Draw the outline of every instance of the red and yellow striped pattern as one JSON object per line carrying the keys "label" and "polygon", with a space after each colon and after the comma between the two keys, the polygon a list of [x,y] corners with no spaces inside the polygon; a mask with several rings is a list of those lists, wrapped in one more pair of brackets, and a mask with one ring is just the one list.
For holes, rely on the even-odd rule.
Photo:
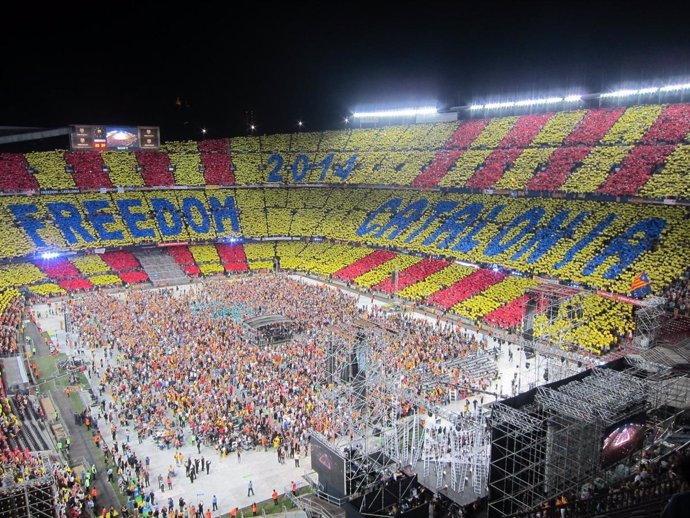
{"label": "red and yellow striped pattern", "polygon": [[[18,192],[31,189],[54,190],[97,190],[103,188],[254,184],[267,182],[268,156],[279,151],[287,169],[299,154],[309,157],[310,166],[303,181],[362,184],[410,185],[416,187],[555,191],[650,197],[688,197],[687,182],[677,158],[690,141],[690,104],[659,105],[622,108],[579,110],[452,122],[313,133],[166,143],[161,151],[115,152],[80,152],[60,151],[0,154],[0,185],[5,192]],[[327,174],[322,178],[320,164],[327,162],[341,166],[353,157],[357,160],[347,180]],[[284,177],[294,184],[290,173]]]}

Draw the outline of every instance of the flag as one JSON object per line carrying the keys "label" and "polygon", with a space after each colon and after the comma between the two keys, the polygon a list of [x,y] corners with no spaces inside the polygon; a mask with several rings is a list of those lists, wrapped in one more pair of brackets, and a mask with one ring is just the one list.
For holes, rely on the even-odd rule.
{"label": "flag", "polygon": [[651,292],[651,283],[646,273],[644,272],[639,272],[633,279],[630,286],[631,295],[637,298],[642,298]]}

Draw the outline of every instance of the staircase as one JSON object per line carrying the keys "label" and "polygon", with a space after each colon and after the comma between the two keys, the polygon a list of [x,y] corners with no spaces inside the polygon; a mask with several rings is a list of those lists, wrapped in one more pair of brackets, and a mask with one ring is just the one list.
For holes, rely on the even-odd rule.
{"label": "staircase", "polygon": [[13,401],[11,401],[13,411],[21,420],[21,427],[15,438],[17,447],[21,449],[27,449],[30,451],[43,451],[52,449],[52,446],[46,434],[45,428],[40,420],[40,416],[36,413],[31,404],[27,405],[22,413],[19,412]]}
{"label": "staircase", "polygon": [[155,285],[185,284],[189,282],[189,279],[172,257],[163,250],[159,249],[144,249],[146,250],[136,251],[135,255],[151,281]]}

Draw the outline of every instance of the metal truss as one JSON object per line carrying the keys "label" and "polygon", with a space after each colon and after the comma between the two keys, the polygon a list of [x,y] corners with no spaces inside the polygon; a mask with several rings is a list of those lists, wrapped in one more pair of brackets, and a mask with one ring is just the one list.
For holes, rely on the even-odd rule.
{"label": "metal truss", "polygon": [[489,491],[490,496],[489,513],[498,513],[497,516],[505,516],[531,509],[541,504],[544,500],[543,475],[544,471],[543,460],[546,456],[546,426],[544,412],[536,406],[528,411],[511,407],[501,403],[494,403],[491,408],[490,426],[492,431],[491,456]]}
{"label": "metal truss", "polygon": [[664,349],[657,348],[643,352],[639,355],[626,356],[626,362],[632,366],[631,371],[635,372],[640,377],[645,378],[650,385],[649,401],[652,409],[657,409],[665,406],[677,409],[690,409],[690,377],[675,372],[671,366],[676,364],[677,358],[672,361],[664,354]]}
{"label": "metal truss", "polygon": [[665,299],[661,297],[650,297],[643,301],[643,305],[635,310],[635,320],[636,328],[633,337],[633,345],[646,349],[653,347],[656,343],[656,339],[659,332],[668,319],[668,315],[664,309]]}
{"label": "metal truss", "polygon": [[[556,388],[538,387],[533,401],[518,409],[501,403],[492,405],[491,427],[492,431],[491,478],[489,484],[491,499],[489,503],[490,516],[505,516],[532,510],[546,500],[577,490],[584,481],[603,474],[601,463],[601,439],[609,426],[645,412],[662,404],[662,400],[672,397],[672,389],[667,375],[663,374],[656,380],[634,369],[615,371],[611,369],[595,368],[582,380],[574,380]],[[668,395],[657,397],[658,391]]]}
{"label": "metal truss", "polygon": [[511,426],[511,433],[528,433],[540,428],[542,425],[542,420],[525,412],[501,403],[493,403],[491,413],[491,425],[494,426],[498,424],[506,424]]}
{"label": "metal truss", "polygon": [[[528,314],[523,322],[523,334],[517,338],[517,344],[526,349],[530,348],[536,352],[548,357],[566,360],[574,363],[587,364],[592,360],[579,353],[579,346],[568,341],[567,334],[575,328],[583,313],[582,299],[578,296],[582,290],[558,284],[544,283],[536,286],[527,291],[530,298],[539,304],[539,310]],[[546,315],[551,325],[553,318],[563,317],[570,322],[570,326],[553,329],[549,328],[538,337],[533,334],[533,318],[539,314]],[[556,368],[548,371],[553,374],[551,381],[568,377],[564,370],[562,378],[558,378],[554,375],[561,373],[562,369]]]}
{"label": "metal truss", "polygon": [[[401,379],[391,367],[384,362],[383,349],[387,343],[380,336],[385,330],[361,326],[343,329],[331,328],[326,341],[324,367],[316,376],[321,388],[322,411],[332,425],[326,440],[346,458],[345,468],[346,490],[348,495],[362,495],[378,484],[395,461],[384,453],[386,438],[391,432],[396,433],[401,403]],[[399,435],[410,442],[414,442],[400,431]]]}
{"label": "metal truss", "polygon": [[[29,518],[55,518],[58,490],[52,475],[46,475],[39,478],[28,480],[20,484],[14,484],[0,488],[0,516],[21,516]],[[47,473],[53,473],[47,455],[40,455],[44,458],[44,463]]]}
{"label": "metal truss", "polygon": [[[423,471],[425,480],[437,489],[448,486],[457,491],[463,491],[466,481],[471,481],[473,492],[484,495],[488,476],[489,440],[485,417],[460,415],[428,401],[426,394],[453,384],[451,377],[432,374],[430,370],[408,371],[390,364],[383,353],[395,337],[388,329],[360,322],[349,328],[331,328],[324,343],[324,367],[317,375],[317,381],[321,387],[320,410],[331,425],[327,441],[346,458],[347,495],[354,497],[366,494],[396,469],[408,468],[419,473]],[[489,375],[496,372],[496,362],[486,354],[477,354],[448,361],[443,365],[447,373],[453,369]],[[443,433],[436,426],[436,417],[446,421]]]}
{"label": "metal truss", "polygon": [[646,356],[636,355],[627,355],[625,361],[633,367],[652,373],[662,373],[670,371],[671,367],[662,363],[654,361]]}
{"label": "metal truss", "polygon": [[489,439],[486,427],[486,419],[481,416],[468,418],[463,418],[460,424],[449,426],[437,426],[433,424],[428,425],[424,436],[423,451],[421,456],[423,465],[423,480],[433,485],[437,490],[449,488],[457,492],[465,491],[467,483],[471,483],[473,492],[479,496],[486,493],[489,459]]}

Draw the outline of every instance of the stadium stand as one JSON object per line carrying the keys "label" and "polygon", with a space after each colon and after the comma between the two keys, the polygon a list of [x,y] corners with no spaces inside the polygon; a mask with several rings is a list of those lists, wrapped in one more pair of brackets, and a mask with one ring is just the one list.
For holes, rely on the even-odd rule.
{"label": "stadium stand", "polygon": [[588,110],[578,126],[576,126],[572,133],[565,138],[564,143],[567,145],[586,145],[593,146],[597,144],[624,112],[624,108],[618,108],[614,109],[610,109]]}
{"label": "stadium stand", "polygon": [[144,180],[139,172],[137,161],[135,154],[128,152],[106,151],[101,154],[105,165],[109,171],[109,176],[113,185],[120,187],[141,187],[145,185]]}
{"label": "stadium stand", "polygon": [[654,143],[676,144],[687,137],[690,133],[690,105],[686,104],[674,104],[665,106],[662,112],[654,123],[641,140],[641,142],[649,144]]}
{"label": "stadium stand", "polygon": [[532,191],[558,191],[566,181],[571,173],[578,167],[582,165],[582,160],[591,153],[592,148],[584,145],[579,147],[561,147],[556,149],[550,157],[546,165],[541,168],[526,184],[526,189]]}
{"label": "stadium stand", "polygon": [[686,199],[690,198],[690,180],[689,176],[690,168],[690,145],[682,144],[677,146],[669,156],[663,168],[656,172],[652,177],[640,190],[641,195],[648,198],[671,198]]}
{"label": "stadium stand", "polygon": [[[636,327],[632,283],[643,272],[650,280],[650,292],[666,297],[665,309],[679,320],[690,316],[690,251],[687,236],[690,158],[690,104],[569,111],[438,123],[165,143],[159,152],[52,152],[0,154],[0,345],[0,355],[17,354],[16,332],[22,321],[23,295],[45,297],[89,290],[88,304],[108,299],[97,289],[144,283],[163,285],[189,282],[190,278],[243,273],[233,289],[260,295],[270,308],[288,301],[287,315],[338,324],[342,311],[354,311],[345,302],[334,308],[304,311],[302,298],[292,296],[315,288],[295,287],[271,301],[285,277],[260,275],[265,281],[250,287],[249,276],[274,268],[305,273],[376,296],[393,295],[392,301],[455,318],[478,329],[489,325],[522,335],[525,315],[535,307],[530,291],[543,284],[566,286],[574,293],[554,311],[547,312],[539,300],[530,332],[576,355],[602,355],[631,342]],[[480,341],[419,328],[394,315],[403,333],[394,348],[414,337],[415,353],[394,359],[418,367],[422,357],[436,363],[432,374],[459,385],[460,370],[441,363],[486,348]],[[40,460],[18,446],[20,416],[0,383],[0,466],[18,482],[46,472]],[[642,495],[659,496],[657,489],[639,481],[621,487],[620,498],[569,495],[570,509],[618,510]],[[58,507],[80,513],[85,498],[67,471],[55,468],[61,496]],[[404,380],[435,404],[451,400],[449,387],[428,386],[412,376]],[[308,415],[317,429],[329,433],[338,425],[310,407]],[[485,390],[494,382],[482,373],[462,387]],[[193,411],[189,421],[196,432],[208,433]],[[137,378],[123,369],[112,375],[122,376],[128,389]],[[186,307],[166,299],[156,311]],[[139,290],[131,290],[133,303],[143,305]],[[273,363],[261,360],[256,369],[273,369]],[[230,425],[231,417],[216,415],[217,422]],[[653,482],[666,483],[665,476],[656,472]],[[39,189],[40,196],[24,196],[24,191]],[[378,326],[378,309],[368,315]],[[82,325],[91,326],[84,310]]]}
{"label": "stadium stand", "polygon": [[23,307],[23,299],[21,293],[17,290],[13,288],[0,291],[0,356],[14,354],[18,352],[16,331],[21,323]]}
{"label": "stadium stand", "polygon": [[596,195],[687,198],[687,183],[677,170],[690,132],[690,104],[671,104],[609,109],[594,109],[427,124],[418,124],[367,129],[302,133],[165,143],[160,152],[61,152],[8,153],[0,156],[0,184],[5,192],[33,189],[55,190],[150,186],[259,185],[266,183],[322,183],[478,189],[557,191]]}
{"label": "stadium stand", "polygon": [[348,266],[340,270],[333,275],[334,278],[345,281],[352,281],[383,264],[393,259],[397,255],[393,252],[382,250],[377,250]]}
{"label": "stadium stand", "polygon": [[189,153],[178,153],[168,153],[171,165],[174,169],[174,185],[181,185],[197,186],[205,184],[205,178],[201,166],[201,159],[200,154],[195,152]]}
{"label": "stadium stand", "polygon": [[216,247],[218,255],[226,272],[242,272],[248,270],[246,255],[243,246],[240,244],[228,244],[218,243]]}
{"label": "stadium stand", "polygon": [[138,164],[141,166],[141,175],[146,186],[170,186],[175,184],[175,180],[171,170],[170,159],[166,153],[154,151],[141,151],[135,153]]}
{"label": "stadium stand", "polygon": [[476,294],[485,290],[494,284],[500,282],[505,278],[505,274],[499,273],[484,269],[480,269],[459,280],[450,286],[431,295],[427,300],[430,304],[435,305],[447,310],[466,300]]}
{"label": "stadium stand", "polygon": [[388,277],[374,286],[374,290],[386,293],[391,293],[402,290],[424,280],[424,279],[448,266],[450,262],[436,259],[424,259],[414,264],[413,264],[399,272],[398,279],[394,282],[393,276]]}
{"label": "stadium stand", "polygon": [[[282,268],[327,276],[365,288],[432,305],[469,319],[510,328],[518,327],[526,307],[525,293],[535,281],[512,273],[541,276],[628,296],[632,279],[642,271],[648,273],[655,294],[677,284],[689,261],[684,239],[685,206],[632,205],[610,201],[616,196],[641,196],[651,199],[688,197],[690,104],[580,110],[439,123],[165,143],[159,152],[45,152],[0,154],[0,177],[5,195],[0,198],[0,221],[8,233],[0,237],[4,259],[16,261],[0,266],[0,289],[20,288],[41,296],[130,283],[183,281],[187,275],[212,275],[274,268],[276,259]],[[597,353],[617,343],[630,332],[629,306],[591,295],[581,298],[596,338],[569,336],[571,341]],[[504,196],[509,192],[557,192],[585,196],[585,200]],[[54,250],[89,251],[105,247],[106,253],[42,259],[40,254]],[[134,244],[186,243],[153,252],[121,250]],[[8,194],[29,189],[71,191],[26,199]],[[554,332],[538,319],[537,328],[546,336]],[[479,265],[478,270],[452,263],[455,259]],[[565,314],[547,325],[564,326]],[[301,241],[256,242],[265,238]],[[137,190],[112,192],[114,186]],[[222,189],[204,189],[208,186],[234,186]],[[303,183],[323,186],[293,188]],[[366,185],[377,188],[342,188]]]}
{"label": "stadium stand", "polygon": [[635,195],[644,184],[648,182],[652,174],[663,165],[667,157],[673,150],[674,146],[668,145],[661,145],[651,146],[641,145],[634,148],[623,161],[620,167],[607,177],[604,183],[597,191],[603,193],[615,195]]}
{"label": "stadium stand", "polygon": [[[95,194],[48,195],[29,201],[19,198],[2,198],[0,205],[0,219],[17,222],[26,213],[19,225],[13,223],[4,252],[5,258],[20,257],[35,250],[111,248],[143,243],[213,240],[241,236],[250,239],[287,236],[299,238],[321,237],[435,255],[440,254],[477,264],[501,264],[521,272],[543,275],[623,294],[628,293],[631,279],[642,270],[648,273],[656,291],[660,291],[684,271],[687,260],[683,231],[687,208],[679,206],[631,205],[619,203],[533,198],[505,198],[498,196],[366,189],[316,188],[288,189],[263,189],[162,191]],[[94,212],[92,202],[102,202],[102,212]],[[635,236],[636,232],[644,237],[640,242]]]}
{"label": "stadium stand", "polygon": [[19,153],[4,153],[0,155],[0,190],[4,192],[18,190],[31,190],[39,188],[38,180],[28,172],[28,164],[24,155]]}
{"label": "stadium stand", "polygon": [[484,321],[488,324],[492,326],[509,329],[514,332],[518,326],[520,326],[526,313],[527,305],[529,299],[529,295],[523,295],[490,312],[484,317]]}
{"label": "stadium stand", "polygon": [[50,151],[48,152],[30,152],[25,155],[27,162],[41,189],[48,190],[60,190],[77,188],[73,178],[66,170],[66,163],[64,159],[64,153],[60,151]]}
{"label": "stadium stand", "polygon": [[73,170],[74,183],[78,189],[89,190],[103,188],[108,188],[113,186],[107,173],[104,169],[104,163],[100,153],[92,151],[77,151],[73,152],[65,152],[65,161]]}
{"label": "stadium stand", "polygon": [[388,278],[396,272],[410,267],[420,262],[421,258],[404,254],[398,254],[398,255],[353,279],[355,284],[366,288],[370,288]]}

